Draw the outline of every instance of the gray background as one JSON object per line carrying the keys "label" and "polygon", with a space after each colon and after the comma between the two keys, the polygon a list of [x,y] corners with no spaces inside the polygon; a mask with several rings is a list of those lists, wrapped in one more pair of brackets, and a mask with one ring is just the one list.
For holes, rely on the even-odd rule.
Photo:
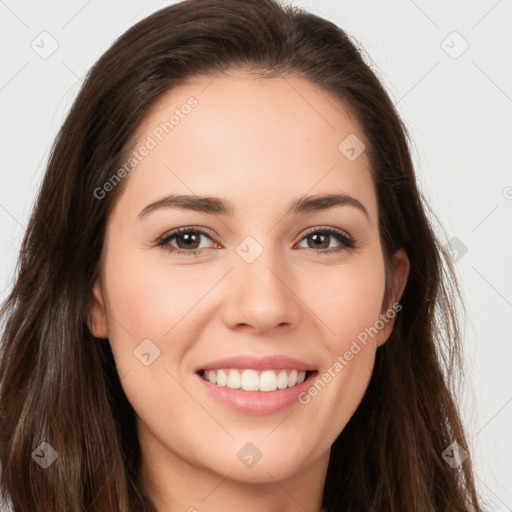
{"label": "gray background", "polygon": [[[413,138],[413,154],[422,190],[445,228],[439,234],[452,248],[468,312],[464,331],[467,378],[460,402],[476,465],[478,489],[493,511],[512,511],[512,446],[510,430],[512,423],[512,356],[511,329],[512,307],[512,174],[510,164],[512,157],[512,0],[453,1],[399,0],[386,1],[352,0],[302,0],[291,2],[335,22],[353,36],[365,49],[365,56],[387,88]],[[82,78],[109,45],[130,26],[160,7],[177,2],[109,0],[56,1],[0,0],[0,120],[2,160],[0,170],[0,300],[5,298],[13,276],[17,254],[54,137],[80,87]]]}

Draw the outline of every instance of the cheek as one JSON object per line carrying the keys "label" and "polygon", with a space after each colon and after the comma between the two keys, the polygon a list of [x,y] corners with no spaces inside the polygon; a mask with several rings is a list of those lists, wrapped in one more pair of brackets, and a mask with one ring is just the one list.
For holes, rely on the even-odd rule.
{"label": "cheek", "polygon": [[[186,359],[187,354],[201,333],[202,323],[197,321],[198,315],[205,315],[203,307],[208,303],[208,292],[218,279],[214,271],[203,265],[178,265],[173,268],[164,261],[152,261],[148,257],[127,251],[111,252],[105,266],[106,286],[110,314],[108,321],[110,343],[120,376],[129,375],[129,379],[123,380],[126,394],[134,404],[139,402],[138,393],[143,391],[156,396],[161,392],[158,382],[172,380],[169,373],[181,379],[180,362]],[[151,407],[149,402],[138,411],[141,415],[146,407]],[[143,405],[147,398],[141,397]],[[150,363],[146,368],[145,361]]]}
{"label": "cheek", "polygon": [[[158,339],[164,338],[180,320],[190,313],[211,286],[210,280],[204,280],[204,274],[191,266],[187,267],[182,266],[172,270],[163,264],[152,262],[150,258],[134,257],[117,258],[113,253],[110,264],[106,264],[107,280],[107,292],[112,316],[121,324],[134,340],[146,337]],[[111,324],[114,329],[118,329],[119,325],[111,319]]]}
{"label": "cheek", "polygon": [[381,311],[385,287],[384,262],[376,253],[373,258],[354,260],[349,264],[318,272],[314,280],[308,279],[308,287],[304,286],[299,295],[306,298],[307,304],[327,329],[325,338],[332,356],[344,352],[354,339],[371,327],[375,325]]}
{"label": "cheek", "polygon": [[[106,288],[109,310],[109,340],[124,391],[139,417],[146,423],[151,424],[171,411],[188,409],[190,400],[175,379],[181,380],[181,375],[176,370],[174,362],[182,360],[189,347],[195,323],[190,313],[211,285],[191,270],[182,267],[171,272],[168,266],[156,264],[136,254],[112,250],[105,264]],[[193,427],[192,423],[186,427],[190,433]],[[190,419],[185,415],[184,421],[188,423]]]}
{"label": "cheek", "polygon": [[373,371],[376,350],[375,325],[379,321],[385,285],[384,264],[376,257],[372,263],[337,268],[331,275],[315,280],[315,284],[323,285],[323,293],[319,288],[315,288],[316,292],[309,295],[313,310],[320,317],[327,328],[323,346],[327,353],[326,362],[313,384],[300,398],[300,403],[309,410],[309,417],[316,417],[315,423],[322,429],[325,437],[322,442],[332,443],[343,429],[353,415],[365,393]]}

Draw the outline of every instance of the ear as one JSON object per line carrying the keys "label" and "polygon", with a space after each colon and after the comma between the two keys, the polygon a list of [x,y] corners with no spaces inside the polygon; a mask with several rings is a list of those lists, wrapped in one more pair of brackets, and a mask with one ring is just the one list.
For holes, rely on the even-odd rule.
{"label": "ear", "polygon": [[98,338],[108,338],[107,316],[105,308],[105,303],[103,291],[101,285],[100,279],[98,277],[95,281],[91,290],[88,315],[88,325],[89,329],[93,335]]}
{"label": "ear", "polygon": [[404,249],[402,248],[395,252],[393,257],[392,272],[389,280],[391,284],[391,290],[385,295],[382,306],[381,317],[384,327],[380,329],[376,338],[377,344],[377,348],[385,343],[389,337],[393,329],[394,324],[394,320],[399,310],[395,305],[399,302],[405,288],[409,274],[410,264],[408,257]]}

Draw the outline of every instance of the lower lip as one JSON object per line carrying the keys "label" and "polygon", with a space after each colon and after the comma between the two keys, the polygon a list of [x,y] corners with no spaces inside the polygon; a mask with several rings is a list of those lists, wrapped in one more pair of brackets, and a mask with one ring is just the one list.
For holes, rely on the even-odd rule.
{"label": "lower lip", "polygon": [[245,391],[241,389],[232,389],[225,386],[220,386],[211,383],[198,374],[196,374],[212,397],[234,410],[247,414],[261,415],[279,412],[298,402],[298,395],[309,388],[317,373],[315,370],[301,384],[291,387],[270,392],[254,391]]}

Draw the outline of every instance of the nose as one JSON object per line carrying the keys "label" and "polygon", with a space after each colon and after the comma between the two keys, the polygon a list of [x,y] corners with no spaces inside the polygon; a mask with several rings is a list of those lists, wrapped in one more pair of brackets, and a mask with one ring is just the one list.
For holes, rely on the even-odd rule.
{"label": "nose", "polygon": [[244,330],[257,334],[263,334],[278,328],[281,330],[296,327],[299,323],[302,302],[294,292],[294,280],[289,268],[276,256],[272,255],[270,250],[265,250],[255,261],[248,263],[236,255],[234,269],[229,273],[223,310],[223,318],[225,323],[229,328],[237,330]]}

